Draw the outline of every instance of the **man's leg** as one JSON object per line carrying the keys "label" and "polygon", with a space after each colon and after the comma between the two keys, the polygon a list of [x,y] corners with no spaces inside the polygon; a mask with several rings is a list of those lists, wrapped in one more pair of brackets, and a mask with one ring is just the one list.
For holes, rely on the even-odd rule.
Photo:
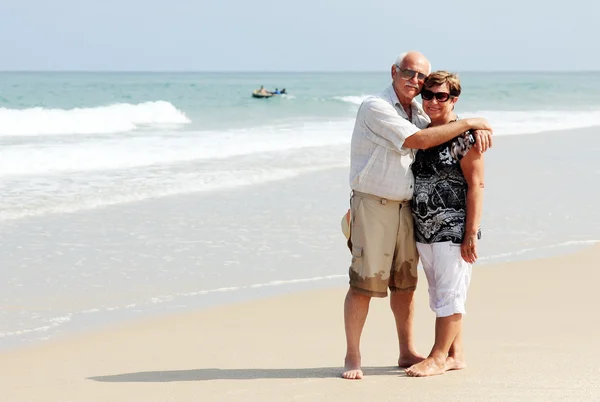
{"label": "man's leg", "polygon": [[435,343],[428,357],[423,361],[412,366],[406,370],[407,375],[418,377],[442,374],[446,371],[446,362],[450,348],[459,333],[461,326],[462,314],[454,314],[447,317],[439,317],[436,319],[435,338]]}
{"label": "man's leg", "polygon": [[399,219],[398,229],[396,235],[396,241],[393,268],[390,282],[391,296],[390,305],[395,318],[399,344],[399,351],[398,366],[403,367],[408,367],[421,361],[425,358],[417,353],[414,344],[414,331],[413,327],[414,319],[414,294],[418,281],[417,266],[419,258],[415,240],[413,217],[409,205],[399,205],[398,215]]}
{"label": "man's leg", "polygon": [[398,365],[401,367],[409,367],[421,361],[425,358],[417,353],[414,346],[414,330],[413,326],[414,318],[414,291],[405,292],[399,291],[393,291],[390,297],[390,305],[395,319],[399,343],[399,354]]}
{"label": "man's leg", "polygon": [[388,296],[387,291],[398,226],[398,203],[385,200],[370,195],[354,192],[351,201],[351,244],[352,261],[349,271],[350,282],[351,287],[347,294],[345,301],[344,312],[347,347],[343,377],[349,379],[359,379],[363,377],[361,369],[360,338],[368,313],[370,298],[375,297],[383,298]]}
{"label": "man's leg", "polygon": [[344,314],[347,349],[345,360],[345,367],[341,377],[348,379],[363,379],[363,374],[361,367],[360,339],[369,309],[369,305],[371,297],[365,295],[357,292],[350,288],[346,296],[344,306]]}

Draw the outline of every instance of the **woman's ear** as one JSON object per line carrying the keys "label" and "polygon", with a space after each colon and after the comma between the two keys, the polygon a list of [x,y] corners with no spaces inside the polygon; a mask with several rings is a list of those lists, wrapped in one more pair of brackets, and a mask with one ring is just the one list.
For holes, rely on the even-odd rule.
{"label": "woman's ear", "polygon": [[458,97],[453,97],[452,99],[451,97],[452,106],[452,110],[454,110],[456,102],[458,101]]}

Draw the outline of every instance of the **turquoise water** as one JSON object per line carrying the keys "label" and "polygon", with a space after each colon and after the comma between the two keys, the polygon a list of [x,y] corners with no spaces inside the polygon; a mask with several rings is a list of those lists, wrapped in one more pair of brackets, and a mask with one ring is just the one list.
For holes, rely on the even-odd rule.
{"label": "turquoise water", "polygon": [[[38,107],[56,109],[91,108],[117,103],[132,104],[162,100],[169,102],[188,116],[192,122],[186,129],[210,130],[300,122],[307,120],[327,120],[352,117],[355,109],[351,107],[367,95],[378,92],[390,82],[388,72],[376,73],[0,73],[0,108],[23,109]],[[463,112],[481,112],[516,111],[600,111],[600,73],[480,73],[466,72],[460,74],[463,87],[459,110]],[[250,98],[251,91],[261,85],[269,89],[286,88],[290,96],[261,100]],[[11,131],[6,127],[0,127],[0,134]]]}
{"label": "turquoise water", "polygon": [[[380,92],[391,82],[387,73],[6,73],[0,73],[0,190],[4,191],[0,204],[0,220],[94,208],[156,197],[247,185],[284,178],[305,172],[347,165],[350,138],[358,105],[367,95]],[[489,118],[496,135],[519,135],[600,125],[600,73],[465,73],[461,74],[463,93],[456,109],[462,117],[473,115]],[[262,84],[268,89],[287,88],[288,95],[265,99],[253,99],[250,93]]]}

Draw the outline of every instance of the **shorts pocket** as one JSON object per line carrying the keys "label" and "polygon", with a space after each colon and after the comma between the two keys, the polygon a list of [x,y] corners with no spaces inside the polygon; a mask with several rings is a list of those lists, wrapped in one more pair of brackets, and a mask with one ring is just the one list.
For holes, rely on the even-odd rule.
{"label": "shorts pocket", "polygon": [[363,254],[363,248],[359,246],[353,245],[352,248],[352,256],[355,258],[361,258]]}
{"label": "shorts pocket", "polygon": [[439,243],[444,245],[438,248],[443,253],[449,255],[455,255],[460,254],[461,244],[452,242],[453,241],[447,241],[449,242]]}

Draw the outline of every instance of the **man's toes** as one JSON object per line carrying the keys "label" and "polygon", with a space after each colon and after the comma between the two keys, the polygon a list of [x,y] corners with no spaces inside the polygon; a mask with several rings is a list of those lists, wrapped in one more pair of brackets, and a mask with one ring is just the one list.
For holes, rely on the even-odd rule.
{"label": "man's toes", "polygon": [[362,379],[363,375],[361,371],[359,370],[350,370],[343,373],[342,372],[342,377],[345,379]]}

